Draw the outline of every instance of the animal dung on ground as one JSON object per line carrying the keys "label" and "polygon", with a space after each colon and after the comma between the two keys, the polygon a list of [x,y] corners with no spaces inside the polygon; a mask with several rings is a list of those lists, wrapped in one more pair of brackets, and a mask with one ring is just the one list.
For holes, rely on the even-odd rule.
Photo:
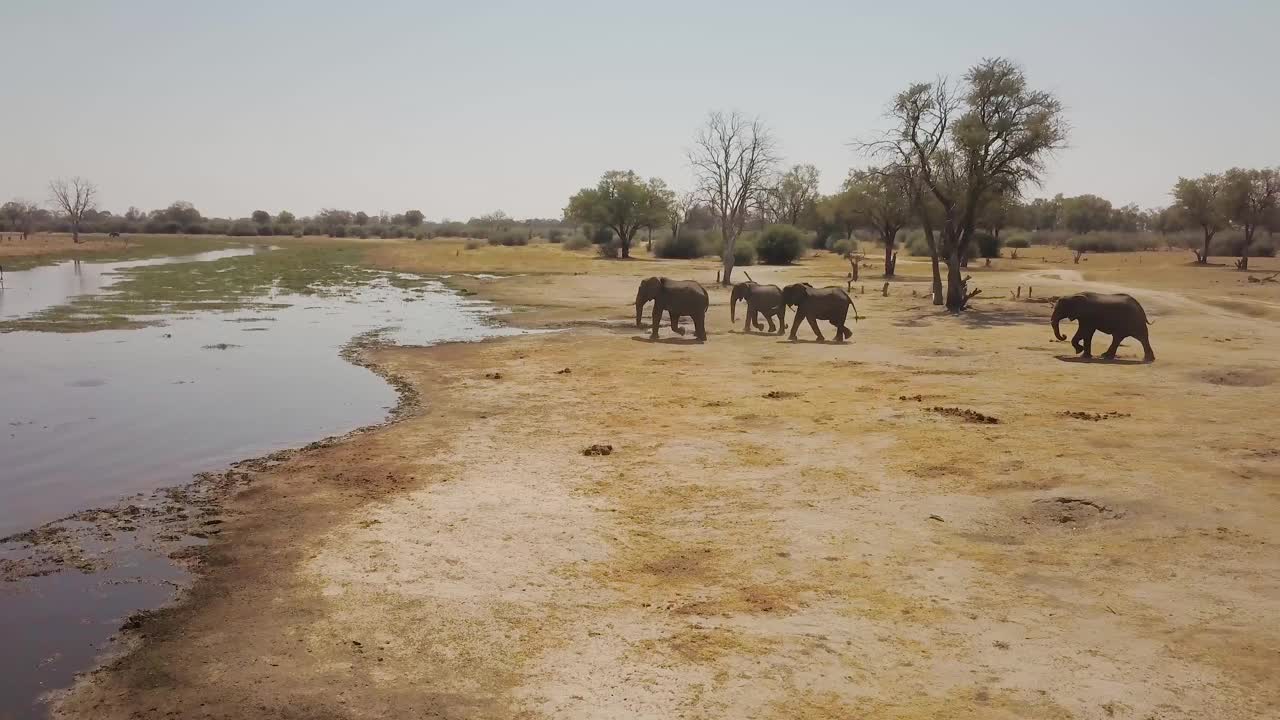
{"label": "animal dung on ground", "polygon": [[604,456],[611,455],[613,451],[613,446],[609,444],[594,444],[582,450],[582,454],[585,456]]}
{"label": "animal dung on ground", "polygon": [[912,401],[919,402],[923,401],[923,395],[919,394],[910,396],[904,395],[900,395],[899,398],[900,401]]}
{"label": "animal dung on ground", "polygon": [[206,345],[201,349],[214,350],[225,350],[241,346],[233,344],[227,343],[215,343],[217,344]]}
{"label": "animal dung on ground", "polygon": [[486,373],[485,377],[488,379],[499,380],[504,376],[499,372],[489,372],[491,373]]}
{"label": "animal dung on ground", "polygon": [[797,397],[801,394],[797,392],[773,390],[766,393],[761,397],[767,399],[783,399]]}
{"label": "animal dung on ground", "polygon": [[560,375],[569,374],[572,372],[571,368],[566,368],[556,371],[555,375],[556,374]]}
{"label": "animal dung on ground", "polygon": [[1130,413],[1124,413],[1116,411],[1111,411],[1103,413],[1092,413],[1077,411],[1065,411],[1058,413],[1059,416],[1076,419],[1096,422],[1104,420],[1117,418],[1130,417]]}
{"label": "animal dung on ground", "polygon": [[982,424],[1000,424],[1000,419],[986,415],[970,409],[936,406],[928,408],[930,412],[955,418],[966,422]]}

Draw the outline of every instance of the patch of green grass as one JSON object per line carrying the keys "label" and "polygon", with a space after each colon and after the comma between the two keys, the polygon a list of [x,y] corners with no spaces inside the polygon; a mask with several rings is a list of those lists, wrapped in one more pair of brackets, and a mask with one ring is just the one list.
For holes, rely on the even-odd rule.
{"label": "patch of green grass", "polygon": [[199,311],[230,311],[256,308],[282,307],[269,301],[272,294],[325,295],[348,292],[381,276],[381,272],[362,266],[364,251],[360,246],[337,244],[318,245],[286,245],[281,249],[211,261],[157,265],[124,270],[106,293],[75,298],[72,302],[42,311],[25,318],[0,322],[0,332],[23,330],[54,332],[83,332],[108,329],[129,329],[161,322],[162,316]]}

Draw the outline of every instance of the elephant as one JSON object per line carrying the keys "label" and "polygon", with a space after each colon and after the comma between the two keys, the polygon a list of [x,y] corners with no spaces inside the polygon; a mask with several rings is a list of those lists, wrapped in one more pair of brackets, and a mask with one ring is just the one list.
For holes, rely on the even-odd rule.
{"label": "elephant", "polygon": [[1083,292],[1057,299],[1050,322],[1055,336],[1060,341],[1066,339],[1059,330],[1061,320],[1077,320],[1078,329],[1071,342],[1076,353],[1088,358],[1092,356],[1091,345],[1093,335],[1097,330],[1112,335],[1112,344],[1101,357],[1113,360],[1122,341],[1127,337],[1133,337],[1140,341],[1144,349],[1144,362],[1153,362],[1155,357],[1149,341],[1148,327],[1150,323],[1141,304],[1129,294],[1103,294],[1092,292]]}
{"label": "elephant", "polygon": [[695,337],[701,341],[706,341],[705,318],[709,303],[709,298],[705,289],[695,281],[672,280],[665,277],[649,277],[641,282],[636,297],[636,324],[640,327],[643,307],[648,301],[653,300],[651,339],[657,339],[659,326],[664,312],[668,313],[672,330],[680,335],[685,335],[684,330],[679,327],[680,318],[684,316],[692,317],[695,328]]}
{"label": "elephant", "polygon": [[854,307],[854,318],[856,323],[858,316],[858,312],[852,300],[845,290],[838,287],[813,288],[809,283],[799,283],[786,286],[781,293],[785,305],[796,306],[797,310],[792,323],[789,339],[794,341],[800,324],[806,320],[820,342],[825,339],[818,327],[816,320],[827,320],[837,329],[837,342],[841,342],[853,335],[845,324],[849,307]]}
{"label": "elephant", "polygon": [[[744,321],[743,331],[747,333],[752,325],[757,330],[764,330],[758,316],[763,315],[768,324],[769,332],[781,334],[786,328],[785,318],[786,306],[782,301],[782,291],[775,285],[764,285],[751,281],[734,285],[730,300],[731,322],[736,322],[736,305],[739,300],[745,300],[747,304],[747,312]],[[776,329],[773,321],[774,315],[779,319],[779,325]]]}

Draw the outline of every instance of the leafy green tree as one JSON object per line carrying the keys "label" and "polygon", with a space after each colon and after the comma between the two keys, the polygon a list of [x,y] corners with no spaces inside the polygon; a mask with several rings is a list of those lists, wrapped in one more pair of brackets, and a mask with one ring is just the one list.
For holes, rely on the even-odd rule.
{"label": "leafy green tree", "polygon": [[1238,269],[1247,271],[1250,249],[1257,229],[1267,224],[1276,208],[1280,189],[1280,170],[1266,169],[1261,170],[1233,168],[1222,175],[1224,205],[1228,220],[1242,230],[1244,237],[1240,258],[1236,264]]}
{"label": "leafy green tree", "polygon": [[284,226],[289,226],[296,222],[296,218],[292,212],[282,210],[277,215],[275,220],[277,224]]}
{"label": "leafy green tree", "polygon": [[1065,198],[1061,201],[1061,218],[1064,225],[1073,232],[1079,234],[1086,234],[1090,232],[1107,229],[1112,219],[1113,208],[1110,202],[1095,195],[1086,194],[1075,197]]}
{"label": "leafy green tree", "polygon": [[1173,189],[1175,205],[1188,223],[1198,226],[1203,230],[1203,250],[1193,250],[1199,264],[1208,264],[1210,244],[1215,234],[1227,226],[1229,219],[1224,200],[1223,177],[1215,174],[1207,174],[1197,178],[1179,178]]}
{"label": "leafy green tree", "polygon": [[946,307],[953,311],[962,310],[976,291],[969,292],[961,273],[962,255],[974,234],[981,208],[994,192],[1018,193],[1024,185],[1038,184],[1048,155],[1065,145],[1068,132],[1061,103],[1052,93],[1030,89],[1023,70],[1005,58],[983,60],[969,70],[958,88],[943,80],[931,83],[915,83],[896,97],[890,114],[898,123],[888,139],[871,143],[867,146],[913,168],[938,205],[942,217],[939,251],[947,266]]}
{"label": "leafy green tree", "polygon": [[820,173],[813,164],[798,164],[793,166],[784,173],[771,185],[765,189],[762,204],[765,214],[772,222],[798,226],[802,215],[819,198],[819,187]]}
{"label": "leafy green tree", "polygon": [[259,226],[263,226],[268,225],[271,221],[271,215],[267,211],[261,210],[256,210],[251,214],[251,218],[254,223]]}
{"label": "leafy green tree", "polygon": [[904,174],[896,169],[872,167],[866,170],[852,170],[845,182],[845,193],[849,194],[848,200],[850,211],[864,223],[875,229],[885,250],[884,277],[891,278],[895,275],[896,257],[895,249],[898,231],[908,223],[912,215],[910,192]]}
{"label": "leafy green tree", "polygon": [[655,178],[646,183],[633,171],[607,171],[594,188],[584,188],[571,197],[563,213],[565,220],[611,229],[618,239],[622,258],[630,258],[629,251],[636,231],[641,227],[665,223],[668,212],[665,184]]}
{"label": "leafy green tree", "polygon": [[354,223],[357,225],[363,226],[368,224],[370,219],[369,215],[363,211],[357,211],[354,216]]}
{"label": "leafy green tree", "polygon": [[403,215],[405,223],[411,227],[417,227],[421,226],[424,220],[424,214],[418,210],[408,210]]}

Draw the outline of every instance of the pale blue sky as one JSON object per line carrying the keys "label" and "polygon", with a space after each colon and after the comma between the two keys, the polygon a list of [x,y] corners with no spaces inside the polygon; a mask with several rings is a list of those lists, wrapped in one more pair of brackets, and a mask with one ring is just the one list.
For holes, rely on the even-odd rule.
{"label": "pale blue sky", "polygon": [[816,163],[827,191],[835,188],[851,165],[864,163],[847,144],[884,126],[881,114],[892,95],[912,81],[959,74],[983,56],[1005,55],[1024,65],[1033,86],[1056,91],[1068,107],[1072,145],[1054,161],[1042,194],[1094,192],[1119,203],[1164,204],[1175,177],[1228,168],[1280,164],[1280,83],[1274,70],[1280,0],[1043,3],[1037,2],[748,2],[490,2],[330,1],[4,0],[0,8],[6,78],[0,108],[0,202],[19,195],[45,202],[48,178],[79,173],[99,183],[102,206],[121,213],[130,203],[148,209],[187,199],[207,214],[243,216],[258,208],[308,214],[328,205],[374,212],[419,208],[430,218],[462,218],[499,208],[515,216],[558,216],[568,195],[613,168],[660,176],[678,189],[690,185],[684,151],[709,109],[736,109],[761,116],[773,127],[787,161]]}

